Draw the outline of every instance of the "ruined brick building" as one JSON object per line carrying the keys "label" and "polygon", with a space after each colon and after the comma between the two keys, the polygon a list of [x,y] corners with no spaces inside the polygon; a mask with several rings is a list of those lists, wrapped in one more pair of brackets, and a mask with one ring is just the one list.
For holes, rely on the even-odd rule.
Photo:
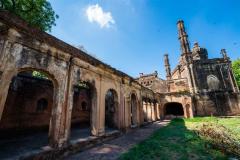
{"label": "ruined brick building", "polygon": [[[189,94],[191,98],[193,115],[196,116],[219,115],[234,115],[240,113],[239,106],[240,100],[239,89],[236,82],[231,66],[231,62],[227,54],[225,49],[221,49],[222,58],[209,59],[207,49],[201,48],[196,41],[191,51],[188,38],[184,25],[184,22],[180,20],[177,24],[180,44],[181,48],[181,53],[179,63],[172,72],[169,62],[168,56],[166,53],[164,56],[164,61],[166,73],[166,80],[161,79],[157,77],[157,73],[143,75],[142,72],[137,80],[139,83],[152,90],[163,95],[170,95],[174,97],[174,95],[180,94],[182,95]],[[182,103],[180,99],[180,101],[176,100],[180,103]],[[164,109],[163,112],[167,112]]]}
{"label": "ruined brick building", "polygon": [[[96,143],[109,136],[114,131],[123,132],[131,130],[146,123],[173,116],[189,117],[211,115],[234,115],[240,113],[240,95],[231,68],[231,62],[224,49],[221,52],[224,58],[208,59],[207,50],[195,43],[194,48],[190,50],[188,37],[182,20],[178,22],[178,28],[181,51],[179,64],[172,72],[169,63],[168,55],[164,57],[166,72],[166,80],[160,79],[157,72],[146,75],[142,74],[136,79],[102,62],[82,51],[48,34],[30,26],[19,18],[5,11],[0,11],[0,159],[19,156],[24,152],[33,152],[33,155],[44,158],[44,156],[53,157],[65,152],[70,145],[71,150],[80,151],[80,147],[88,142]],[[46,75],[42,78],[33,76],[36,71]],[[78,139],[94,136],[94,139],[83,141]],[[41,149],[42,146],[48,146],[47,149]],[[31,136],[35,138],[33,143]],[[17,147],[20,152],[15,151]]]}

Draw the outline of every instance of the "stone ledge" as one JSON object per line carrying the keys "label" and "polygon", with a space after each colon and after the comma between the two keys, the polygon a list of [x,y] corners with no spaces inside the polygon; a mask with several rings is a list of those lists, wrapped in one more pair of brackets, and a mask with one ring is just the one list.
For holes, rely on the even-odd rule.
{"label": "stone ledge", "polygon": [[48,146],[43,147],[41,150],[37,150],[23,156],[19,157],[19,159],[24,160],[49,160],[62,159],[62,158],[74,153],[83,151],[103,142],[111,140],[118,137],[122,135],[123,134],[119,131],[111,131],[113,132],[108,132],[102,136],[98,137],[90,136],[90,137],[78,139],[70,142],[68,145],[61,148],[55,149]]}

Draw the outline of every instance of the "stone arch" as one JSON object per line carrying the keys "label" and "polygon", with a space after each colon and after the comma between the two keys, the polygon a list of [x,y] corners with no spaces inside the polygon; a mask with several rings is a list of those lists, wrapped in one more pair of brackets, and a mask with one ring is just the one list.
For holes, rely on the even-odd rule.
{"label": "stone arch", "polygon": [[[74,83],[72,91],[73,99],[69,101],[73,102],[69,105],[71,106],[71,110],[70,127],[71,128],[70,139],[76,139],[92,135],[95,135],[95,132],[93,131],[94,127],[92,122],[93,120],[93,110],[96,108],[97,104],[97,91],[94,85],[95,84],[88,81],[84,81],[80,80],[80,81]],[[83,105],[87,105],[85,106],[86,108],[84,110]]]}
{"label": "stone arch", "polygon": [[131,122],[130,120],[131,123],[130,123],[132,127],[133,127],[137,126],[138,122],[138,101],[137,94],[134,92],[133,91],[130,95],[130,118]]}
{"label": "stone arch", "polygon": [[108,89],[105,95],[105,127],[110,128],[116,129],[119,128],[119,108],[118,95],[115,89]]}
{"label": "stone arch", "polygon": [[[21,141],[21,145],[19,148],[31,147],[31,145],[25,146],[24,143],[30,143],[36,147],[40,147],[48,144],[54,146],[57,138],[55,135],[56,130],[55,129],[57,117],[56,112],[58,105],[58,83],[53,74],[51,74],[47,71],[42,69],[34,68],[20,68],[11,74],[11,80],[9,85],[7,94],[2,116],[0,120],[0,127],[1,133],[7,133],[13,129],[19,131],[10,133],[8,138],[10,141],[11,136],[18,137],[17,141]],[[27,136],[33,136],[36,134],[41,136],[41,140],[34,142],[26,142],[29,140]],[[32,73],[34,71],[38,71],[43,74],[48,78],[46,79],[39,78],[33,76]],[[25,133],[26,131],[26,136],[23,144],[19,134]]]}
{"label": "stone arch", "polygon": [[164,107],[164,117],[168,119],[168,118],[172,119],[170,118],[183,117],[184,117],[184,108],[182,104],[178,102],[169,102],[165,104]]}
{"label": "stone arch", "polygon": [[63,123],[59,121],[64,119],[61,118],[64,105],[65,98],[63,93],[65,93],[65,85],[67,81],[67,74],[66,74],[68,66],[67,62],[69,58],[65,57],[60,60],[58,57],[51,56],[52,52],[50,50],[46,51],[35,50],[26,46],[24,46],[18,43],[13,42],[9,51],[8,55],[7,60],[2,66],[5,70],[4,69],[2,75],[2,79],[0,82],[0,88],[2,89],[2,93],[0,93],[0,120],[7,96],[7,94],[10,84],[11,79],[20,72],[27,70],[34,70],[41,71],[48,74],[53,83],[54,89],[54,96],[56,107],[53,107],[53,114],[51,122],[52,126],[50,126],[50,140],[50,144],[55,147],[56,146],[60,146],[62,141],[59,143],[60,136],[64,134],[61,133],[64,129],[64,126],[58,125]]}
{"label": "stone arch", "polygon": [[[99,86],[98,75],[91,71],[84,68],[82,68],[81,64],[78,59],[73,58],[73,62],[74,60],[74,64],[72,67],[70,75],[71,75],[70,81],[69,84],[68,104],[67,121],[67,125],[66,133],[67,131],[66,138],[69,140],[74,139],[81,138],[81,136],[85,135],[84,137],[92,135],[96,136],[100,134],[99,127],[99,117],[98,119],[99,113],[98,107],[99,97],[99,88],[96,86]],[[89,125],[85,126],[86,131],[88,132],[83,134],[79,134],[76,136],[72,136],[74,131],[74,130],[70,129],[72,128],[71,122],[72,124],[72,115],[74,111],[74,90],[78,84],[83,82],[87,84],[89,87],[90,94],[89,99],[90,97],[90,103],[88,104],[89,116]],[[74,128],[77,129],[81,129],[78,127]]]}

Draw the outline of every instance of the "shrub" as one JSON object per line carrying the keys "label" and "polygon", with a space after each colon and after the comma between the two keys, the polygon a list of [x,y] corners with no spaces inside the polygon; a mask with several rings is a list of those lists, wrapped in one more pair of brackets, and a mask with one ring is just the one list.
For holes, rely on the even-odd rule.
{"label": "shrub", "polygon": [[203,124],[196,128],[196,130],[197,134],[208,141],[212,144],[214,148],[220,149],[222,151],[226,153],[231,154],[235,156],[240,157],[240,141],[233,132],[224,126],[219,124],[213,123],[203,123]]}

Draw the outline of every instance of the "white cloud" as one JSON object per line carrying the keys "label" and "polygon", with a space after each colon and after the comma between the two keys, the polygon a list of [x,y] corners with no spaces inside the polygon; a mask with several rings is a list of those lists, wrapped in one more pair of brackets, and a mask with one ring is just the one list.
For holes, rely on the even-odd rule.
{"label": "white cloud", "polygon": [[86,15],[90,23],[91,21],[91,23],[95,22],[99,24],[101,28],[105,28],[103,27],[109,28],[111,24],[115,24],[115,22],[111,14],[111,12],[104,12],[102,8],[102,7],[97,4],[96,5],[92,5],[88,6],[88,8],[86,10]]}

